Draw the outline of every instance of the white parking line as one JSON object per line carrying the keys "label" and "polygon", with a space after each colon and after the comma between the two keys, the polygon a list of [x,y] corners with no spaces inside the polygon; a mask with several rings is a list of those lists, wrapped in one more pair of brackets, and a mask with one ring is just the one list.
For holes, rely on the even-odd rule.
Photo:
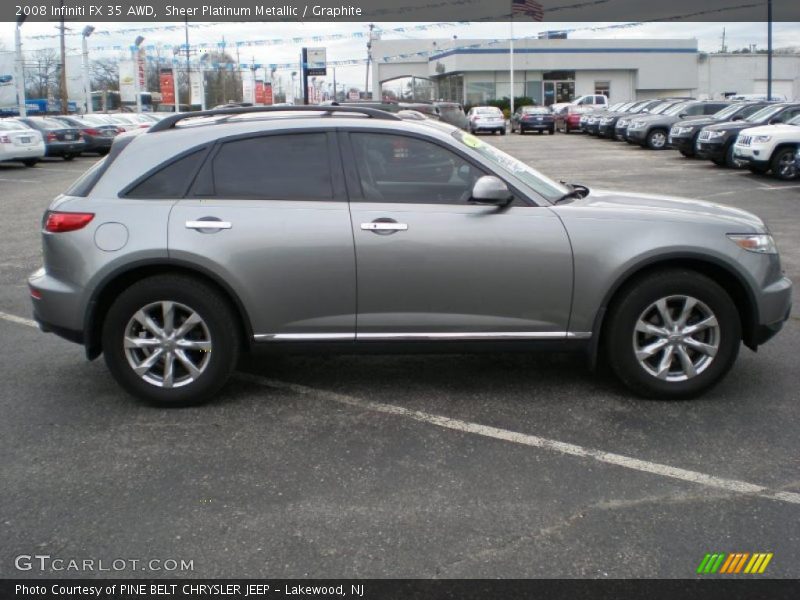
{"label": "white parking line", "polygon": [[37,323],[33,320],[20,317],[15,315],[0,311],[0,319],[19,324],[31,327],[38,328]]}
{"label": "white parking line", "polygon": [[800,493],[772,490],[763,486],[743,481],[723,478],[695,471],[688,470],[555,440],[460,420],[388,404],[370,401],[342,394],[248,374],[237,374],[237,378],[271,388],[290,391],[299,394],[317,397],[366,410],[403,417],[444,428],[543,449],[566,455],[589,459],[608,464],[722,490],[733,493],[751,495],[800,505]]}
{"label": "white parking line", "polygon": [[27,183],[31,184],[34,183],[39,183],[39,182],[35,180],[31,180],[12,178],[0,178],[0,181],[10,182]]}
{"label": "white parking line", "polygon": [[[767,499],[800,505],[800,493],[772,490],[764,486],[738,480],[722,478],[700,472],[679,468],[533,435],[521,433],[410,409],[394,405],[366,400],[338,393],[249,374],[238,373],[235,378],[271,388],[289,391],[302,395],[312,396],[365,410],[403,417],[443,428],[552,451],[560,454],[590,459],[603,463],[722,490],[733,493],[758,496]],[[0,311],[0,319],[32,327],[38,327],[35,321]]]}

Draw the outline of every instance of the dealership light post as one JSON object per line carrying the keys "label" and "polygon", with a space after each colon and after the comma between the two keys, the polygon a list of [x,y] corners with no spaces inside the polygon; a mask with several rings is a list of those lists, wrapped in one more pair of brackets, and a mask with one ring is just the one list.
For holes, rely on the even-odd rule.
{"label": "dealership light post", "polygon": [[93,113],[91,93],[91,86],[89,74],[88,47],[88,37],[94,32],[95,28],[88,24],[82,31],[82,60],[83,82],[85,105],[85,113]]}
{"label": "dealership light post", "polygon": [[134,85],[136,101],[136,112],[141,114],[142,110],[141,94],[140,73],[140,57],[139,55],[140,47],[145,38],[142,36],[137,36],[134,47],[132,49],[132,56],[134,64]]}
{"label": "dealership light post", "polygon": [[21,31],[21,27],[27,17],[23,15],[17,18],[15,33],[15,48],[16,72],[15,74],[18,100],[18,106],[19,116],[23,118],[27,116],[24,80],[24,65],[22,52]]}
{"label": "dealership light post", "polygon": [[772,22],[773,18],[772,9],[772,0],[768,0],[768,42],[767,65],[767,101],[772,101],[772,62],[773,52],[772,29]]}
{"label": "dealership light post", "polygon": [[181,49],[180,47],[175,47],[173,50],[172,71],[174,92],[174,99],[175,113],[180,112],[179,85],[178,84],[178,70],[177,66]]}

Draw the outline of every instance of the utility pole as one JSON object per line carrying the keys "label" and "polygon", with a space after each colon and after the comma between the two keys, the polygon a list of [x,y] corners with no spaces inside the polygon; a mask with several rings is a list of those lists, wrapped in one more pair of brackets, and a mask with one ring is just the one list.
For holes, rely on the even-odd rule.
{"label": "utility pole", "polygon": [[185,53],[186,73],[186,77],[188,92],[187,105],[192,106],[192,97],[190,61],[189,33],[188,20],[188,14],[185,18]]}
{"label": "utility pole", "polygon": [[723,27],[722,39],[721,46],[721,53],[725,53],[727,52],[726,41],[726,29],[727,28]]}
{"label": "utility pole", "polygon": [[303,47],[301,54],[301,83],[303,88],[302,91],[303,105],[308,105],[309,103],[307,66],[308,66],[307,48]]}
{"label": "utility pole", "polygon": [[85,103],[85,113],[89,114],[93,112],[93,103],[91,93],[91,84],[89,74],[88,43],[88,37],[92,34],[95,29],[92,25],[88,25],[83,29],[82,36],[82,73],[84,93]]}
{"label": "utility pole", "polygon": [[60,92],[59,92],[61,103],[61,114],[68,115],[68,99],[67,94],[66,71],[65,25],[64,10],[64,0],[61,0],[60,4],[62,9],[60,19],[60,23],[59,27],[60,33],[60,79],[59,84]]}

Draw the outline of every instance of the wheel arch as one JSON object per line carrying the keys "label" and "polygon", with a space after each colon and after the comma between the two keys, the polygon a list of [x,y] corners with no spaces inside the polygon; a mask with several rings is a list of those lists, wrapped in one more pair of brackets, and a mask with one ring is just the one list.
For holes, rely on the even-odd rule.
{"label": "wheel arch", "polygon": [[149,276],[168,274],[186,275],[200,280],[214,287],[229,302],[239,325],[243,346],[248,349],[253,337],[252,327],[243,304],[233,289],[215,274],[197,265],[174,260],[161,259],[140,261],[129,264],[107,275],[96,288],[88,303],[84,320],[84,340],[86,355],[90,360],[98,357],[102,352],[102,323],[114,299],[132,284]]}
{"label": "wheel arch", "polygon": [[605,334],[606,314],[608,310],[627,288],[638,280],[656,271],[674,268],[682,268],[703,274],[715,281],[731,296],[739,314],[744,344],[754,352],[757,348],[756,336],[758,321],[758,309],[755,297],[742,276],[731,266],[718,259],[708,256],[692,254],[673,254],[653,258],[636,264],[623,273],[607,291],[594,319],[592,342],[590,349],[590,364],[593,369],[596,364],[598,354]]}

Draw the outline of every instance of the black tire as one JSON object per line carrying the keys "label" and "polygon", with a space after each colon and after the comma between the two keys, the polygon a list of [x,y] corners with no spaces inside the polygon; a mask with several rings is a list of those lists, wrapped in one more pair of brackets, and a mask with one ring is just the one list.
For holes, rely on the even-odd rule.
{"label": "black tire", "polygon": [[64,154],[62,157],[64,161],[69,161],[67,162],[74,160],[74,159],[76,155],[74,154]]}
{"label": "black tire", "polygon": [[688,158],[692,158],[694,157],[694,153],[693,151],[683,150],[679,150],[680,153],[683,157]]}
{"label": "black tire", "polygon": [[568,134],[570,133],[570,129],[568,123],[565,123],[563,132],[565,133],[563,134]]}
{"label": "black tire", "polygon": [[549,131],[549,135],[554,135],[555,133],[555,129],[556,128],[552,127],[547,131]]}
{"label": "black tire", "polygon": [[774,177],[786,181],[790,181],[796,179],[798,175],[795,163],[795,156],[798,152],[793,148],[789,147],[785,147],[779,149],[774,153],[770,163],[771,170]]}
{"label": "black tire", "polygon": [[21,162],[27,167],[34,167],[40,161],[37,159],[26,159]]}
{"label": "black tire", "polygon": [[[667,269],[646,275],[631,282],[618,294],[611,307],[604,327],[603,350],[612,369],[622,382],[639,395],[646,397],[667,400],[692,398],[711,388],[729,371],[737,357],[741,340],[741,322],[736,307],[728,293],[713,280],[694,271],[682,269]],[[647,334],[636,332],[636,324],[645,311],[661,298],[684,295],[698,300],[717,319],[718,329],[714,333],[710,328],[694,335],[716,335],[716,354],[710,359],[704,353],[691,351],[693,358],[709,361],[697,374],[682,381],[671,381],[658,378],[647,370],[636,357],[634,342],[640,340],[647,344]],[[682,362],[676,355],[671,355],[667,369],[669,376],[677,362],[682,370]],[[666,357],[666,351],[659,356],[660,350],[652,359],[658,360]]]}
{"label": "black tire", "polygon": [[764,166],[753,164],[748,164],[747,167],[752,173],[760,175],[764,175],[768,172],[769,168],[768,166]]}
{"label": "black tire", "polygon": [[500,135],[506,135],[506,131],[507,130],[504,129],[500,130]]}
{"label": "black tire", "polygon": [[[162,406],[184,406],[200,404],[209,400],[223,387],[237,364],[241,343],[238,324],[232,308],[223,296],[210,285],[188,276],[167,274],[150,277],[135,283],[121,293],[110,307],[103,324],[102,339],[105,361],[113,376],[126,391],[150,403]],[[181,386],[168,389],[147,381],[135,373],[127,358],[123,342],[126,329],[137,311],[150,304],[166,301],[176,302],[189,308],[200,316],[208,333],[208,338],[213,348],[200,374],[192,381]],[[195,351],[197,356],[203,357],[205,351]],[[163,361],[158,360],[155,364],[163,369]],[[178,374],[182,367],[176,367]]]}
{"label": "black tire", "polygon": [[727,146],[723,157],[721,161],[721,166],[724,166],[728,168],[738,168],[739,166],[736,161],[734,154],[734,142],[730,142]]}

